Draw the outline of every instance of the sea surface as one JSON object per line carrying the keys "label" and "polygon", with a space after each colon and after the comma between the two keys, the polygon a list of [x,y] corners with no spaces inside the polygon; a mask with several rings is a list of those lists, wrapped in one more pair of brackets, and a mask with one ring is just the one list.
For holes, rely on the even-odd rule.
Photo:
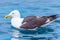
{"label": "sea surface", "polygon": [[23,18],[29,15],[41,16],[45,15],[45,16],[57,14],[60,14],[60,0],[0,0],[0,40],[60,40],[60,17],[59,17],[53,22],[48,25],[47,25],[44,27],[39,28],[35,30],[24,30],[20,29],[20,30],[12,27],[11,22],[10,24],[11,17],[7,19],[4,18],[5,15],[10,13],[11,11],[15,10],[19,10],[21,14],[22,19]]}

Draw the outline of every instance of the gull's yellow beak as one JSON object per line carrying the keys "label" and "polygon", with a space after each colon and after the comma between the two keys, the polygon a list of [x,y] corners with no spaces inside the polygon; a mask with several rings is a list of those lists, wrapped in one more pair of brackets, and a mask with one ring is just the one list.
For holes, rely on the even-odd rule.
{"label": "gull's yellow beak", "polygon": [[6,19],[10,17],[12,15],[7,14],[9,15],[7,15],[3,18],[7,18]]}

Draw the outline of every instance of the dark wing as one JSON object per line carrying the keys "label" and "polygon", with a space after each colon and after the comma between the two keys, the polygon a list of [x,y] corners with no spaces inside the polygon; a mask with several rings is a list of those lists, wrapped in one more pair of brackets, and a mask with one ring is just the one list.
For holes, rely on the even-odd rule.
{"label": "dark wing", "polygon": [[[40,26],[44,24],[46,23],[44,22],[48,19],[46,17],[42,17],[38,18],[35,16],[28,16],[26,17],[25,17],[23,21],[23,25],[22,24],[21,28],[28,29],[32,29]],[[25,21],[27,23],[24,24]]]}
{"label": "dark wing", "polygon": [[22,23],[31,21],[35,19],[37,17],[35,16],[26,16],[23,21]]}

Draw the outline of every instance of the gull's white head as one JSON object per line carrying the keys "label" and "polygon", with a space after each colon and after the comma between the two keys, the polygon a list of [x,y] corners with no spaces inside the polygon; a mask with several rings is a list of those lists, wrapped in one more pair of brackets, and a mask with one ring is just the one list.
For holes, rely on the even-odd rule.
{"label": "gull's white head", "polygon": [[20,12],[17,10],[13,10],[13,11],[9,13],[9,14],[5,16],[5,18],[9,18],[11,15],[12,18],[16,17],[20,17]]}

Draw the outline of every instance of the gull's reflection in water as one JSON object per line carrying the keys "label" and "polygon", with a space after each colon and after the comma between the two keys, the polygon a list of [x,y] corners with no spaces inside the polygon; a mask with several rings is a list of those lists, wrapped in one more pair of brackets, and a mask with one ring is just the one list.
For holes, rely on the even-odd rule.
{"label": "gull's reflection in water", "polygon": [[[30,36],[28,34],[25,35],[25,34],[20,33],[18,30],[14,30],[14,29],[12,30],[12,37],[11,40],[48,40],[49,38],[42,37],[42,38],[36,38],[36,37],[34,38],[34,37],[31,37],[31,35]],[[29,36],[25,38],[23,36]],[[30,37],[31,37],[31,38]]]}
{"label": "gull's reflection in water", "polygon": [[11,40],[32,40],[29,38],[24,38],[23,35],[26,35],[21,33],[17,30],[14,30],[13,28],[12,32],[12,36]]}
{"label": "gull's reflection in water", "polygon": [[19,40],[19,36],[20,32],[18,30],[14,30],[13,28],[12,32],[12,36],[11,40]]}
{"label": "gull's reflection in water", "polygon": [[53,32],[54,30],[49,28],[43,27],[38,29],[38,31],[33,30],[29,30],[17,29],[12,27],[12,35],[11,40],[51,40],[53,38],[52,34],[45,34],[48,32]]}

